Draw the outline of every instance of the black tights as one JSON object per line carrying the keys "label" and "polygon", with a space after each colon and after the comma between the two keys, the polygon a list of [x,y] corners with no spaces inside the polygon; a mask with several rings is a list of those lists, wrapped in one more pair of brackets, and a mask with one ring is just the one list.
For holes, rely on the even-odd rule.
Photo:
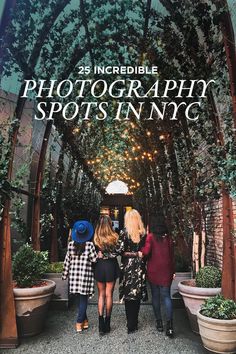
{"label": "black tights", "polygon": [[138,323],[138,318],[140,306],[140,300],[125,300],[125,307],[127,322],[127,326],[128,330],[133,330],[137,329]]}
{"label": "black tights", "polygon": [[99,282],[97,282],[98,290],[98,308],[99,316],[103,316],[104,312],[104,306],[106,309],[106,316],[109,317],[111,316],[112,309],[113,303],[113,294],[115,283],[115,281],[111,282],[107,282],[105,283]]}

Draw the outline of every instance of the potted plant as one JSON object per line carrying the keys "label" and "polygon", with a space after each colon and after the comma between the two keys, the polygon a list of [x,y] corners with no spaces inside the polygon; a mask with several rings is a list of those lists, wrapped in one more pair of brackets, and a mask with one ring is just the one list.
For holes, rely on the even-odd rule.
{"label": "potted plant", "polygon": [[14,284],[13,289],[15,300],[16,311],[18,331],[20,336],[31,336],[40,333],[42,330],[48,307],[49,302],[56,286],[54,281],[46,279],[41,279],[48,266],[48,257],[47,252],[40,252],[34,251],[30,245],[26,244],[20,248],[13,258],[13,274]]}
{"label": "potted plant", "polygon": [[226,299],[221,295],[217,295],[217,296],[207,299],[198,311],[197,314],[198,321],[200,333],[203,344],[206,349],[218,353],[236,353],[236,303],[232,300]]}
{"label": "potted plant", "polygon": [[178,252],[175,252],[175,277],[172,282],[171,289],[171,293],[172,297],[176,299],[180,298],[180,296],[178,290],[178,286],[179,282],[183,280],[187,280],[192,278],[192,273],[191,269],[190,262],[186,256],[182,255]]}
{"label": "potted plant", "polygon": [[51,306],[55,309],[63,309],[68,308],[69,302],[69,296],[68,279],[64,280],[61,279],[62,272],[63,270],[63,262],[53,262],[48,265],[47,271],[44,278],[52,280],[56,283],[56,288],[54,293],[52,297]]}
{"label": "potted plant", "polygon": [[182,281],[178,284],[179,292],[182,295],[187,313],[189,318],[192,331],[199,334],[199,329],[197,321],[197,312],[201,306],[207,298],[215,296],[221,292],[221,271],[217,267],[211,266],[206,266],[201,268],[197,274],[195,279],[185,280]]}

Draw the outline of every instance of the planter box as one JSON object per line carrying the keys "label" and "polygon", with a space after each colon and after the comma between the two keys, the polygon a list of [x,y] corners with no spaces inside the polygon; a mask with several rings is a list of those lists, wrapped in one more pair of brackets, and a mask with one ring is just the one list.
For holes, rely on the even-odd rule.
{"label": "planter box", "polygon": [[191,280],[186,280],[182,281],[178,284],[179,292],[182,296],[184,301],[185,306],[189,319],[192,331],[198,334],[199,333],[199,329],[197,319],[197,312],[200,308],[200,307],[204,302],[207,298],[212,297],[216,295],[221,293],[221,288],[204,288],[196,287],[195,284],[195,280],[193,279],[189,279]]}
{"label": "planter box", "polygon": [[207,317],[201,314],[198,309],[197,316],[200,333],[203,344],[206,349],[212,351],[216,353],[236,353],[236,319],[230,320],[224,320]]}
{"label": "planter box", "polygon": [[23,337],[27,337],[32,336],[38,334],[42,331],[48,308],[49,303],[50,301],[56,285],[54,281],[46,279],[41,279],[46,281],[48,284],[40,287],[26,288],[13,288],[14,297],[15,301],[16,313],[17,324],[19,336]]}
{"label": "planter box", "polygon": [[45,278],[52,280],[56,283],[56,288],[51,301],[50,307],[54,309],[68,309],[69,303],[69,286],[68,279],[64,280],[61,279],[61,273],[45,273]]}

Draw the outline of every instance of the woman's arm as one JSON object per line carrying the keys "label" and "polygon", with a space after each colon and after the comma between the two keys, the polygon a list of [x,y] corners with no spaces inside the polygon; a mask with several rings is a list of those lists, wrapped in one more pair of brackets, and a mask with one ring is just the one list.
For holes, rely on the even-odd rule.
{"label": "woman's arm", "polygon": [[125,252],[121,255],[124,257],[126,257],[135,258],[139,256],[139,252]]}
{"label": "woman's arm", "polygon": [[175,263],[174,250],[174,246],[172,238],[169,235],[169,240],[170,254],[171,266],[173,274],[175,274]]}
{"label": "woman's arm", "polygon": [[145,244],[141,249],[141,253],[142,251],[143,256],[148,256],[150,254],[152,246],[152,235],[150,234],[148,234],[146,238]]}
{"label": "woman's arm", "polygon": [[90,245],[90,249],[89,258],[92,263],[96,263],[97,259],[98,259],[98,255],[95,248],[94,244],[91,242]]}

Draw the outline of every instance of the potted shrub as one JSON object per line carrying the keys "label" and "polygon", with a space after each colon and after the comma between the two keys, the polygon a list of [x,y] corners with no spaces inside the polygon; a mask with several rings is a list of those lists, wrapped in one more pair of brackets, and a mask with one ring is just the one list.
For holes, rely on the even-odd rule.
{"label": "potted shrub", "polygon": [[20,248],[13,258],[13,274],[14,284],[13,289],[15,300],[16,311],[18,331],[20,336],[31,336],[40,333],[42,330],[48,307],[49,302],[56,286],[54,281],[45,279],[41,279],[48,266],[48,257],[47,252],[35,252],[30,245],[26,244]]}
{"label": "potted shrub", "polygon": [[199,329],[197,321],[197,312],[202,304],[203,304],[205,299],[215,296],[221,292],[221,271],[217,268],[213,266],[206,266],[201,268],[197,274],[195,279],[186,280],[182,281],[178,284],[179,292],[182,295],[187,312],[190,322],[191,328],[195,333],[199,333]]}
{"label": "potted shrub", "polygon": [[200,333],[203,344],[206,349],[218,353],[236,353],[236,303],[232,300],[226,299],[221,295],[217,295],[217,296],[207,299],[198,311],[197,314],[198,321]]}
{"label": "potted shrub", "polygon": [[69,302],[69,294],[68,279],[64,280],[61,279],[63,268],[63,262],[53,262],[48,265],[47,271],[44,278],[53,280],[56,284],[56,288],[54,293],[52,297],[51,306],[55,309],[59,309],[68,308]]}

